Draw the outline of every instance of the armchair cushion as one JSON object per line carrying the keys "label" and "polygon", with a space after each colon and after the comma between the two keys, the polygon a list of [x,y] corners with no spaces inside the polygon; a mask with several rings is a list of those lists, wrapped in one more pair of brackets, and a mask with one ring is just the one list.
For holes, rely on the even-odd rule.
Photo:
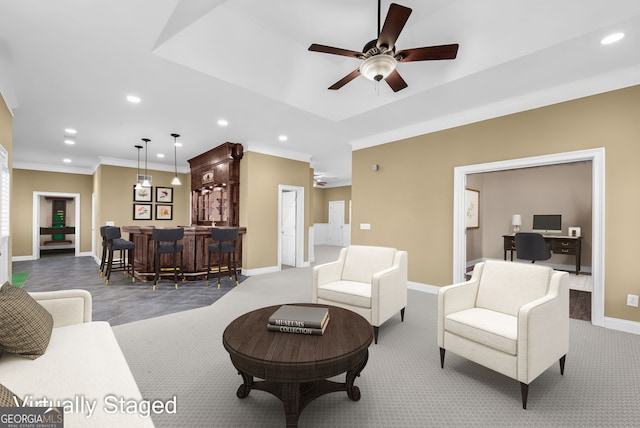
{"label": "armchair cushion", "polygon": [[444,322],[445,330],[452,333],[484,345],[512,355],[516,355],[517,349],[517,340],[518,318],[510,315],[482,308],[474,308],[454,313],[446,317]]}
{"label": "armchair cushion", "polygon": [[332,301],[341,302],[344,304],[367,308],[371,308],[371,284],[367,283],[352,281],[338,281],[318,287],[317,298]]}
{"label": "armchair cushion", "polygon": [[342,280],[366,283],[371,284],[373,275],[378,272],[393,266],[394,258],[397,250],[395,248],[362,246],[350,246],[346,255],[342,275]]}
{"label": "armchair cushion", "polygon": [[501,261],[488,260],[484,264],[476,301],[476,307],[483,308],[516,316],[521,306],[547,294],[549,282],[554,270],[540,266],[525,266],[519,263],[505,263]]}

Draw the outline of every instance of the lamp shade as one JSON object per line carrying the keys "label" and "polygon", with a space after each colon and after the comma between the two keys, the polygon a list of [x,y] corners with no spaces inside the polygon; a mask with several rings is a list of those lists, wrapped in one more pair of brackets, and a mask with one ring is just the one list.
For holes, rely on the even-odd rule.
{"label": "lamp shade", "polygon": [[393,72],[397,64],[397,62],[395,58],[389,55],[383,54],[379,54],[364,60],[360,67],[360,73],[368,79],[374,81],[379,81],[386,78],[386,77]]}
{"label": "lamp shade", "polygon": [[517,214],[512,216],[512,225],[515,226],[520,226],[522,225],[522,221],[521,217],[522,216]]}

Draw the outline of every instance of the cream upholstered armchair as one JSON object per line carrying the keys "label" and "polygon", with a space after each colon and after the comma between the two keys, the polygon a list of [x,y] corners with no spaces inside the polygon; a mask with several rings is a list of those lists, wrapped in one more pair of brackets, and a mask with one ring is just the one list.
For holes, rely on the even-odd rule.
{"label": "cream upholstered armchair", "polygon": [[370,246],[350,246],[341,249],[338,261],[316,266],[313,269],[312,302],[336,306],[348,309],[359,314],[368,320],[374,328],[374,339],[377,344],[379,327],[396,313],[400,312],[402,322],[407,301],[407,251],[398,251],[394,248]]}
{"label": "cream upholstered armchair", "polygon": [[445,350],[449,350],[465,358],[519,381],[521,385],[522,405],[526,409],[529,384],[559,359],[560,373],[564,373],[565,360],[569,345],[569,296],[568,273],[558,272],[546,266],[490,260],[476,264],[470,281],[441,288],[438,294],[438,345],[440,349],[441,367],[444,367]]}

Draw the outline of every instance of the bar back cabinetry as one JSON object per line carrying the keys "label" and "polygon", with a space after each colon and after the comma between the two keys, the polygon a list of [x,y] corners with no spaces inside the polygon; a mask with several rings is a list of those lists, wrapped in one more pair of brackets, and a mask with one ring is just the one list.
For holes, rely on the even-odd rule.
{"label": "bar back cabinetry", "polygon": [[240,175],[240,161],[243,156],[243,148],[241,144],[227,142],[189,160],[191,175],[192,219],[192,225],[217,226],[224,226],[239,227],[239,197]]}

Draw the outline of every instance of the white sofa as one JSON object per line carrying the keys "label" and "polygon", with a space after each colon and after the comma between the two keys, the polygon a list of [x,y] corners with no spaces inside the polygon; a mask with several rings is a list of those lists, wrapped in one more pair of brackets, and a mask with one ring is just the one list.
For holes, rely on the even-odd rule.
{"label": "white sofa", "polygon": [[565,359],[569,346],[569,294],[568,273],[555,271],[548,266],[492,260],[475,265],[472,277],[469,281],[440,288],[438,295],[438,340],[442,368],[446,349],[450,351],[520,382],[523,408],[526,409],[529,384],[558,360],[560,364],[560,373],[563,374]]}
{"label": "white sofa", "polygon": [[404,311],[407,304],[407,252],[388,247],[366,246],[353,245],[341,249],[338,260],[313,267],[313,276],[312,302],[337,306],[356,312],[369,321],[374,328],[374,339],[377,344],[379,327],[396,313],[401,312],[401,321],[404,317]]}
{"label": "white sofa", "polygon": [[154,427],[148,410],[109,323],[105,322],[92,322],[92,301],[90,293],[85,290],[62,290],[58,291],[30,293],[33,298],[53,316],[54,326],[49,344],[44,354],[33,361],[5,352],[0,359],[0,381],[29,406],[50,406],[42,400],[54,401],[53,406],[65,407],[64,427]]}

